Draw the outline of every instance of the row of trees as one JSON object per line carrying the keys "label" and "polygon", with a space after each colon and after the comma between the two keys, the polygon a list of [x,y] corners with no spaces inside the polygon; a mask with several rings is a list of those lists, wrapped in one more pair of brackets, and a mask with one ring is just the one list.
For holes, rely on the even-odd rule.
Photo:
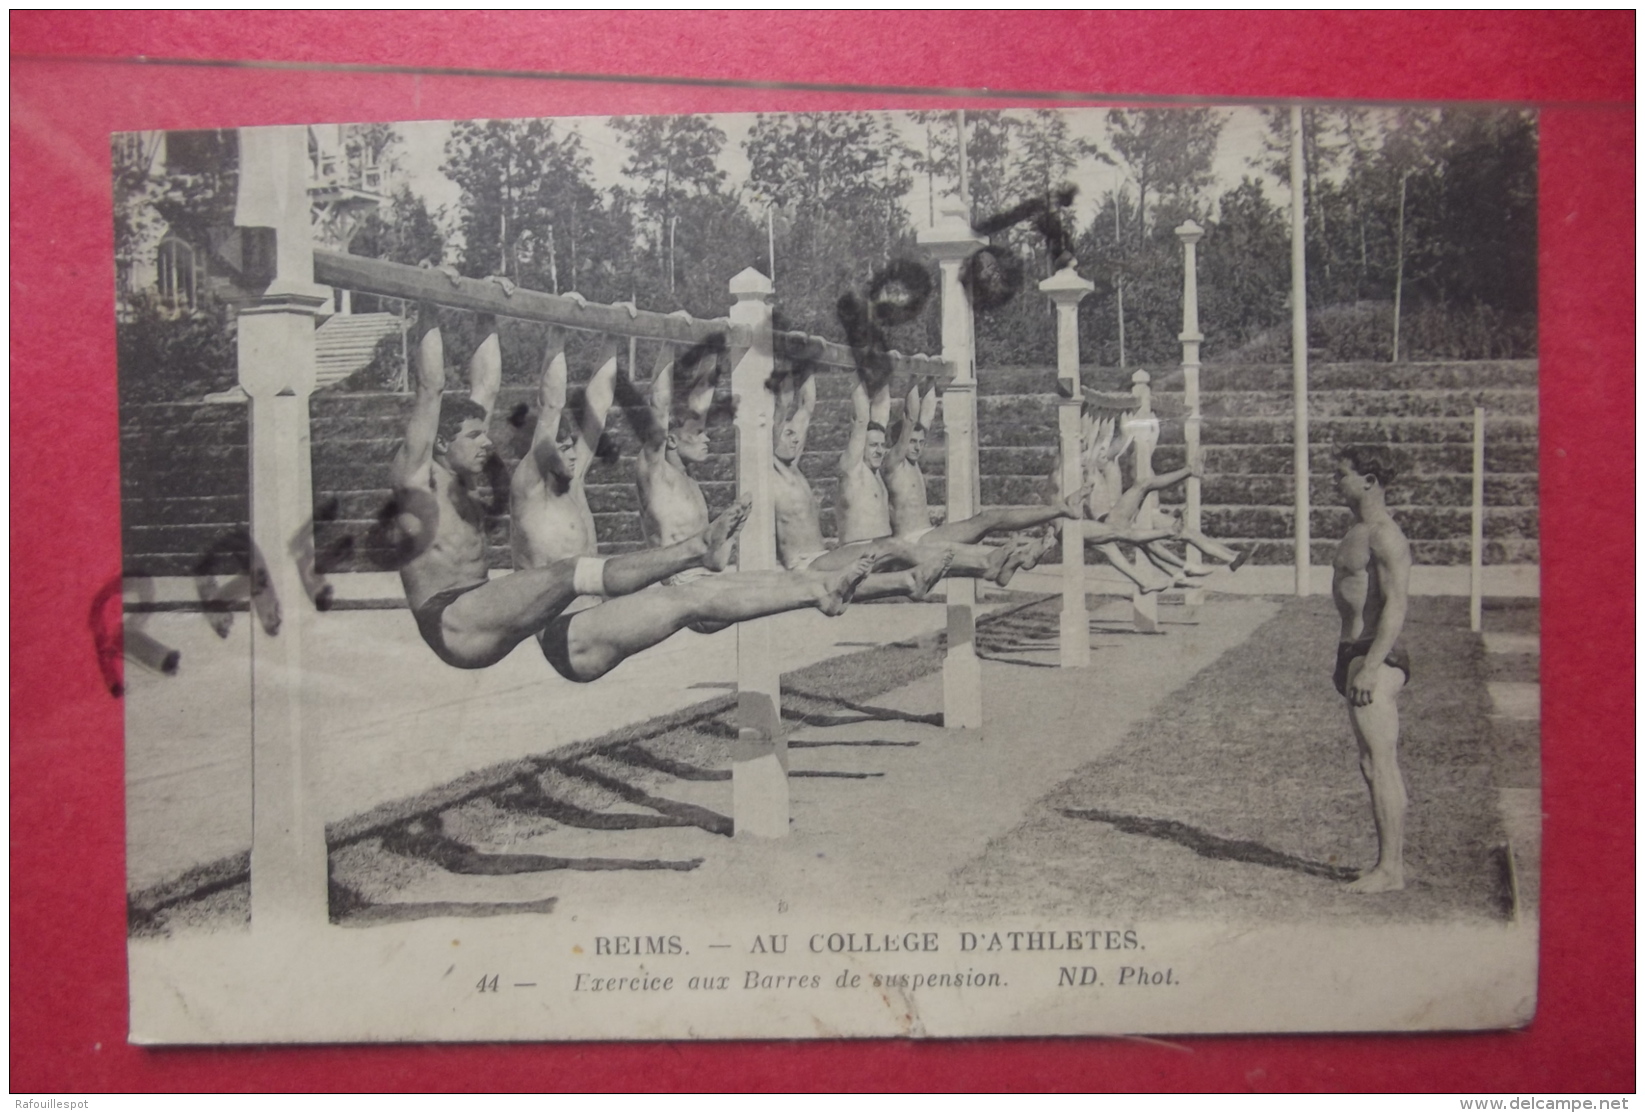
{"label": "row of trees", "polygon": [[[835,303],[894,258],[920,259],[915,226],[931,220],[962,163],[956,112],[917,112],[901,127],[879,112],[760,115],[743,141],[748,177],[734,186],[724,168],[728,138],[711,116],[618,118],[611,125],[625,161],[620,185],[599,188],[583,134],[555,120],[462,122],[452,127],[442,170],[462,191],[450,211],[436,212],[404,185],[353,234],[350,251],[410,263],[448,263],[471,275],[502,274],[527,287],[710,317],[726,312],[726,280],[745,266],[774,269],[779,313],[788,325],[839,337]],[[1527,356],[1535,354],[1536,138],[1533,116],[1515,111],[1405,110],[1392,114],[1323,106],[1304,111],[1311,343],[1337,359],[1390,359],[1398,300],[1401,359]],[[1212,108],[1107,111],[1103,145],[1075,132],[1070,115],[1050,110],[967,112],[963,160],[974,223],[1075,182],[1086,195],[1059,214],[1078,266],[1098,287],[1082,307],[1085,359],[1107,365],[1175,362],[1180,322],[1181,248],[1173,229],[1190,217],[1207,228],[1200,250],[1201,317],[1207,359],[1284,359],[1289,345],[1288,112],[1269,113],[1267,148],[1253,153],[1242,183],[1213,196],[1214,164],[1227,113]],[[1046,362],[1055,356],[1051,308],[1032,288],[1056,263],[1043,226],[1026,221],[996,231],[991,239],[1022,262],[1019,294],[977,318],[979,357],[985,365]],[[125,193],[175,229],[220,219],[224,191],[151,179]],[[935,304],[891,339],[897,347],[930,349],[940,341]],[[510,366],[531,374],[535,329],[510,323],[504,335]],[[374,140],[390,163],[397,135],[385,128]],[[454,355],[462,356],[467,325],[453,318]],[[930,200],[911,213],[918,182]]]}
{"label": "row of trees", "polygon": [[[838,335],[834,303],[894,257],[919,258],[914,227],[935,217],[936,200],[910,213],[915,182],[933,199],[961,173],[956,112],[916,112],[908,128],[871,113],[761,115],[744,140],[748,179],[734,192],[722,167],[726,136],[709,118],[621,118],[613,123],[626,155],[623,185],[601,194],[591,184],[580,136],[550,122],[463,124],[451,135],[446,171],[464,190],[453,224],[463,241],[460,264],[469,273],[501,272],[528,284],[714,317],[725,311],[725,279],[746,265],[775,270],[780,312],[792,326]],[[1535,354],[1536,140],[1533,116],[1515,111],[1405,110],[1392,114],[1323,106],[1303,112],[1311,341],[1333,359],[1392,359],[1397,301],[1402,358],[1484,358]],[[1171,361],[1178,351],[1182,251],[1173,229],[1187,218],[1202,223],[1201,315],[1208,359],[1283,359],[1289,344],[1289,225],[1283,183],[1288,183],[1289,112],[1269,112],[1267,148],[1252,155],[1245,180],[1217,196],[1210,193],[1224,113],[1211,109],[1108,111],[1105,147],[1075,133],[1065,112],[969,112],[964,162],[973,217],[978,223],[1028,198],[1047,197],[1068,181],[1110,183],[1076,210],[1095,213],[1080,227],[1068,227],[1080,271],[1098,284],[1082,309],[1087,358],[1106,364]],[[1054,356],[1050,308],[1030,287],[1052,272],[1051,247],[1031,222],[993,235],[1023,261],[1022,293],[978,320],[979,356],[986,364],[1044,362]],[[917,348],[938,342],[935,307],[894,341]]]}

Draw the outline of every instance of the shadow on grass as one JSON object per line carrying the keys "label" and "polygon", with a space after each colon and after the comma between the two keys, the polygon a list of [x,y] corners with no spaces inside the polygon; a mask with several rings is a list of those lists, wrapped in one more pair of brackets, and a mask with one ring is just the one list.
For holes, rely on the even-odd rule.
{"label": "shadow on grass", "polygon": [[486,876],[497,876],[563,870],[585,871],[646,870],[690,871],[701,865],[703,859],[675,860],[596,858],[578,858],[529,854],[483,852],[443,833],[436,818],[410,823],[381,837],[384,849],[401,855],[430,861],[455,874]]}
{"label": "shadow on grass", "polygon": [[[1062,668],[1060,661],[1038,661],[1003,655],[999,653],[980,653],[976,655],[983,660],[1015,666],[1037,668]],[[1055,650],[1041,650],[1031,649],[1021,650],[1007,649],[1004,653],[1019,652],[1051,652]]]}
{"label": "shadow on grass", "polygon": [[1095,809],[1061,809],[1061,814],[1070,818],[1106,823],[1123,832],[1177,843],[1206,858],[1235,861],[1298,872],[1335,881],[1352,881],[1358,877],[1358,870],[1313,861],[1274,850],[1254,841],[1226,839],[1177,821],[1147,817],[1124,815]]}
{"label": "shadow on grass", "polygon": [[942,713],[919,714],[873,705],[859,703],[846,699],[791,687],[784,691],[785,699],[807,699],[844,710],[846,714],[809,713],[801,712],[785,713],[784,718],[790,718],[801,725],[815,727],[839,726],[868,721],[892,721],[918,723],[941,727],[943,723]]}
{"label": "shadow on grass", "polygon": [[548,898],[538,901],[514,902],[411,902],[400,904],[365,904],[332,913],[332,922],[345,927],[372,926],[387,923],[401,923],[440,917],[459,917],[472,918],[527,914],[547,914],[552,912],[559,898]]}

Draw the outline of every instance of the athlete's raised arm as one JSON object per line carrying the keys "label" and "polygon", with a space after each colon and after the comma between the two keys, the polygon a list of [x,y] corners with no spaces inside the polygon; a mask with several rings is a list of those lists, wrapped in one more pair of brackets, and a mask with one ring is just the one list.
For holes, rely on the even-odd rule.
{"label": "athlete's raised arm", "polygon": [[443,391],[446,384],[443,344],[435,305],[425,303],[420,305],[416,328],[420,335],[415,346],[415,390],[413,404],[404,439],[396,455],[392,468],[392,479],[396,488],[426,487],[430,480],[430,472],[438,431]]}
{"label": "athlete's raised arm", "polygon": [[567,399],[567,368],[565,352],[566,333],[562,328],[550,328],[546,341],[539,390],[539,412],[530,450],[522,460],[515,475],[539,481],[545,480],[551,476],[567,482],[572,478],[571,470],[558,448],[556,438]]}

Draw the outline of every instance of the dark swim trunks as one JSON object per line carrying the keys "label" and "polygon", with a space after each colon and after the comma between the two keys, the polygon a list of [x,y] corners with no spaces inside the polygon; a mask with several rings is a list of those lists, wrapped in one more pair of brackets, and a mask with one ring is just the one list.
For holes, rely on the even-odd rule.
{"label": "dark swim trunks", "polygon": [[448,588],[434,594],[413,610],[413,615],[424,640],[440,659],[449,665],[461,668],[470,667],[455,659],[445,643],[443,629],[443,615],[445,610],[460,597],[484,585],[485,581],[472,584]]}
{"label": "dark swim trunks", "polygon": [[569,624],[575,614],[563,614],[551,621],[538,637],[538,641],[545,658],[561,676],[574,682],[582,683],[586,682],[576,674],[570,659],[569,634]]}
{"label": "dark swim trunks", "polygon": [[[1333,680],[1337,691],[1346,698],[1350,663],[1355,659],[1365,656],[1375,640],[1367,637],[1358,641],[1339,643]],[[1409,683],[1411,674],[1409,654],[1403,645],[1397,641],[1385,658],[1385,663],[1402,671]]]}

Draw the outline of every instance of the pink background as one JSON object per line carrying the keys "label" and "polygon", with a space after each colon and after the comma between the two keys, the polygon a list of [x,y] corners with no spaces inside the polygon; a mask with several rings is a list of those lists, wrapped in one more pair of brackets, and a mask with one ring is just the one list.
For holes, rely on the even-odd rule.
{"label": "pink background", "polygon": [[[14,1092],[135,1090],[906,1089],[1629,1091],[1634,1090],[1633,482],[1634,17],[1632,13],[1268,14],[602,13],[27,13],[12,14],[12,418],[11,1081]],[[1456,1035],[1185,1039],[1184,1050],[1121,1040],[416,1046],[146,1051],[126,1045],[121,710],[100,680],[86,618],[93,595],[120,570],[108,138],[111,130],[351,120],[853,106],[863,100],[842,94],[283,70],[79,64],[62,59],[141,57],[338,63],[860,85],[1223,97],[1526,101],[1542,105],[1542,494],[1545,858],[1540,1012],[1528,1031]],[[929,105],[925,97],[873,95],[873,104]]]}

